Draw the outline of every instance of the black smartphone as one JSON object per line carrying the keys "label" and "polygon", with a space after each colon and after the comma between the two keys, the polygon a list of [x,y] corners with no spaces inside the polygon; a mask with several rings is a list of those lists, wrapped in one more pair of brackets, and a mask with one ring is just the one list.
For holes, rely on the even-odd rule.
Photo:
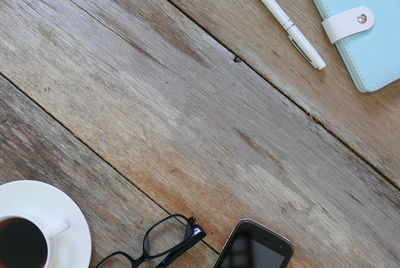
{"label": "black smartphone", "polygon": [[257,223],[248,219],[242,219],[237,225],[228,239],[214,267],[215,268],[234,268],[238,267],[243,268],[284,268],[289,262],[294,250],[292,245],[288,239]]}

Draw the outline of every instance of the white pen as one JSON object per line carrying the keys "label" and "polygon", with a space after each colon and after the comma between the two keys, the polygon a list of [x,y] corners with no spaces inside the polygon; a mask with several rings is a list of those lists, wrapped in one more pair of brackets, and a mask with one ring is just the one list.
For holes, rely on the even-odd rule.
{"label": "white pen", "polygon": [[289,17],[278,4],[275,0],[261,0],[263,3],[269,10],[282,26],[288,34],[289,39],[291,40],[294,45],[306,59],[309,62],[317,69],[322,70],[326,65],[324,61],[316,50],[292,21]]}

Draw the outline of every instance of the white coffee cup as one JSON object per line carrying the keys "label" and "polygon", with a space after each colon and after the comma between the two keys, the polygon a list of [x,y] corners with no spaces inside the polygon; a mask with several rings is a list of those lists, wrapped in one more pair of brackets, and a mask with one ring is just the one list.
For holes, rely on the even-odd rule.
{"label": "white coffee cup", "polygon": [[53,238],[70,228],[70,222],[66,219],[61,219],[53,221],[46,220],[30,214],[25,212],[23,213],[12,213],[0,215],[0,225],[7,220],[14,218],[19,218],[27,220],[35,225],[39,229],[46,241],[47,247],[47,257],[43,268],[49,268],[49,264],[51,263],[52,257],[54,254],[54,244]]}

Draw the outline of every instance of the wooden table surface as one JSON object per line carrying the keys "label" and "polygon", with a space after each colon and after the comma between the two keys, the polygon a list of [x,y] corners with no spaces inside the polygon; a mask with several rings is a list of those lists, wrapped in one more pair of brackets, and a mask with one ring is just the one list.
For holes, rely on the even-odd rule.
{"label": "wooden table surface", "polygon": [[[152,224],[168,214],[177,213],[196,216],[209,235],[174,263],[171,267],[211,267],[229,233],[240,218],[252,218],[288,237],[295,245],[295,253],[289,267],[398,267],[400,263],[400,144],[398,136],[400,128],[400,83],[396,82],[374,94],[361,94],[356,91],[334,47],[330,46],[321,28],[319,16],[311,1],[289,0],[279,1],[321,52],[329,66],[322,72],[315,71],[295,50],[278,24],[258,0],[161,0],[0,0],[0,183],[21,179],[33,179],[47,182],[63,190],[79,204],[88,220],[93,238],[92,266],[110,251],[123,249],[135,256],[140,254],[143,234]],[[243,62],[233,61],[237,54]]]}

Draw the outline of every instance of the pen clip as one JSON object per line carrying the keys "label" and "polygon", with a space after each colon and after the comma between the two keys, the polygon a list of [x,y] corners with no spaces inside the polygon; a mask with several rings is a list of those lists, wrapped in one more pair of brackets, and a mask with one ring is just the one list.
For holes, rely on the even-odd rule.
{"label": "pen clip", "polygon": [[301,54],[302,54],[305,59],[315,67],[314,64],[311,60],[304,52],[301,48],[296,42],[289,34],[288,37],[293,44]]}

